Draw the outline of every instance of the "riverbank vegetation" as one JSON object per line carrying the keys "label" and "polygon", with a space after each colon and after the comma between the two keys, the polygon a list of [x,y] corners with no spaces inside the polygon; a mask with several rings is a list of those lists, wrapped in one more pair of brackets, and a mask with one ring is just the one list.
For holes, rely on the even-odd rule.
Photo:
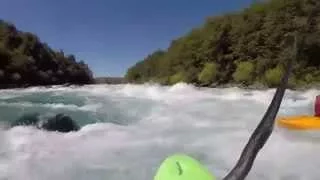
{"label": "riverbank vegetation", "polygon": [[93,75],[87,64],[82,61],[77,62],[74,55],[67,55],[62,51],[56,51],[52,49],[45,43],[41,42],[37,36],[31,33],[19,31],[13,24],[0,20],[0,88],[19,87],[25,86],[46,85],[73,84],[88,84],[93,82]]}
{"label": "riverbank vegetation", "polygon": [[140,83],[152,81],[167,85],[183,82],[190,83],[200,86],[205,86],[233,84],[240,84],[244,86],[258,86],[273,87],[279,84],[280,77],[283,73],[283,64],[289,58],[293,58],[294,55],[292,46],[288,45],[288,37],[292,36],[296,32],[300,33],[298,60],[295,64],[293,70],[293,75],[290,80],[291,87],[300,87],[312,84],[320,83],[320,13],[318,0],[268,0],[270,1],[256,2],[249,7],[239,12],[230,13],[219,16],[209,17],[201,27],[194,28],[187,34],[172,41],[169,47],[164,50],[159,49],[129,68],[126,74],[126,78],[129,82]]}

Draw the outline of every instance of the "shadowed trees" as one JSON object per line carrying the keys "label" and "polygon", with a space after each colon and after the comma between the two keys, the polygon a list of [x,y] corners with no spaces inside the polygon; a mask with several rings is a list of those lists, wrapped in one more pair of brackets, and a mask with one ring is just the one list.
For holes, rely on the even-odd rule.
{"label": "shadowed trees", "polygon": [[65,55],[63,51],[55,51],[46,44],[40,41],[38,37],[32,33],[19,31],[15,26],[0,19],[0,85],[3,87],[7,87],[11,85],[18,87],[24,85],[53,85],[69,83],[72,84],[83,84],[92,83],[93,81],[92,73],[87,65],[83,61],[77,62],[73,55]]}

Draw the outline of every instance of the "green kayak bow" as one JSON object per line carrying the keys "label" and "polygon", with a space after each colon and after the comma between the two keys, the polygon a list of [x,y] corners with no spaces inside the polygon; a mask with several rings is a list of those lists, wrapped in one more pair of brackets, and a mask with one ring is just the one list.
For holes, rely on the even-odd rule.
{"label": "green kayak bow", "polygon": [[157,172],[155,177],[154,180],[215,180],[215,177],[211,175],[209,171],[196,160],[192,158],[189,156],[181,154],[176,154],[178,155],[173,155],[164,160]]}

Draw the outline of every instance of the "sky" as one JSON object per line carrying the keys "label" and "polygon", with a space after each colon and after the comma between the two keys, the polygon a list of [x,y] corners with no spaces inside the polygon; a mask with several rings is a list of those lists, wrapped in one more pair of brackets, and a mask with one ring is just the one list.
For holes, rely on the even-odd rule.
{"label": "sky", "polygon": [[158,49],[166,49],[172,40],[182,36],[193,28],[202,25],[207,17],[242,9],[249,6],[253,0],[1,0],[0,13],[0,19],[14,23],[19,30],[35,33],[42,42],[46,42],[50,47],[56,50],[62,49],[67,54],[74,54],[78,60],[84,60],[89,66],[95,76],[124,76],[128,68],[144,58],[149,54]]}

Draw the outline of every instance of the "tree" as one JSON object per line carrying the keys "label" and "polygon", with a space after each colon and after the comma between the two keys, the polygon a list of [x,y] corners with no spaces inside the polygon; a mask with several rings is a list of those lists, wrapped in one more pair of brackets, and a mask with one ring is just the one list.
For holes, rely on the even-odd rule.
{"label": "tree", "polygon": [[[274,86],[278,77],[278,73],[279,69],[273,69],[282,65],[287,59],[292,58],[292,48],[287,43],[287,37],[292,35],[296,31],[303,35],[299,52],[299,60],[295,62],[293,70],[294,78],[290,82],[300,86],[306,83],[320,83],[319,78],[314,78],[306,77],[307,74],[317,74],[320,70],[320,12],[320,2],[317,0],[271,0],[267,1],[258,1],[241,11],[228,13],[224,15],[209,17],[202,26],[194,28],[184,35],[173,40],[167,49],[161,50],[161,54],[154,52],[132,66],[127,71],[126,78],[133,82],[146,82],[150,80],[161,80],[167,84],[172,84],[173,79],[183,79],[185,82],[203,85],[209,85],[211,81],[209,68],[204,67],[206,63],[215,63],[217,68],[215,75],[214,81],[219,84],[231,83],[235,81],[247,85],[264,83],[269,86]],[[183,78],[176,78],[181,76],[176,75],[183,71]],[[270,72],[276,72],[275,76]]]}
{"label": "tree", "polygon": [[0,76],[2,87],[6,87],[5,85],[13,84],[17,86],[25,84],[33,85],[54,84],[70,83],[83,84],[88,84],[93,82],[93,76],[91,71],[87,65],[82,61],[78,63],[74,55],[65,56],[63,51],[58,52],[52,49],[45,43],[40,41],[38,37],[32,33],[19,31],[14,25],[1,20],[0,21],[0,67],[1,71]]}
{"label": "tree", "polygon": [[248,85],[249,83],[250,85],[254,78],[253,76],[254,70],[254,65],[253,63],[249,61],[244,61],[246,62],[240,62],[237,67],[236,71],[233,73],[233,77],[235,81],[239,83],[243,83],[247,85]]}
{"label": "tree", "polygon": [[274,87],[279,85],[281,78],[283,74],[283,69],[279,66],[276,67],[272,69],[267,70],[265,74],[265,78],[266,82],[269,87]]}
{"label": "tree", "polygon": [[11,78],[14,83],[18,83],[21,79],[21,75],[18,73],[13,73],[11,77]]}
{"label": "tree", "polygon": [[215,81],[216,81],[217,76],[218,72],[218,69],[217,64],[212,62],[213,63],[206,63],[203,69],[198,76],[198,80],[202,83],[207,84],[207,85],[213,83]]}
{"label": "tree", "polygon": [[169,80],[169,84],[175,84],[180,82],[184,82],[186,81],[185,74],[183,72],[179,72],[175,74],[171,76],[170,76]]}

